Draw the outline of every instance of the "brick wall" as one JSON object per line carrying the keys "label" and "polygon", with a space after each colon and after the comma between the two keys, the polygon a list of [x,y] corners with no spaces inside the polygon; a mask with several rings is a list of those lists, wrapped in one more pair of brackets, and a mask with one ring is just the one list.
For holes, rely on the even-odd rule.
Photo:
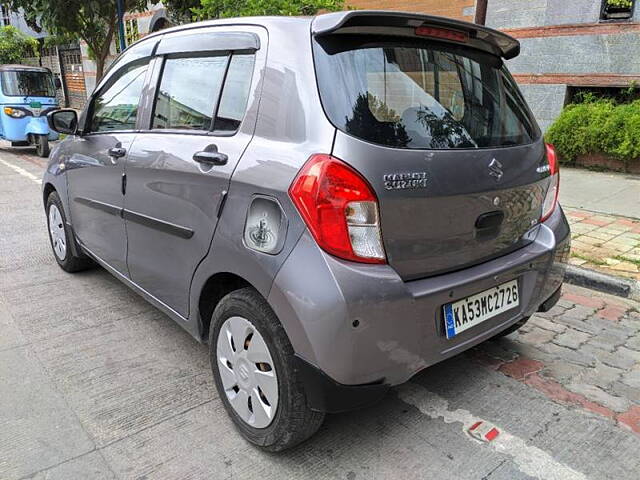
{"label": "brick wall", "polygon": [[417,12],[427,14],[445,16],[469,21],[473,21],[475,9],[475,0],[346,0],[346,4],[361,9],[372,9],[393,10]]}

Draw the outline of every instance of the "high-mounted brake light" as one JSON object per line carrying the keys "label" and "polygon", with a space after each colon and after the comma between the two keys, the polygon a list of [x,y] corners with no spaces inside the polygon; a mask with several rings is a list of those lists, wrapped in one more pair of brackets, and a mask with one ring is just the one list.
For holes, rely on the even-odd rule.
{"label": "high-mounted brake light", "polygon": [[556,151],[553,145],[549,144],[545,144],[546,152],[546,157],[548,164],[548,170],[550,174],[550,183],[544,199],[541,219],[540,222],[542,222],[549,218],[555,209],[557,204],[559,189],[559,164]]}
{"label": "high-mounted brake light", "polygon": [[289,190],[289,195],[319,246],[332,255],[352,261],[368,263],[386,263],[386,259],[380,231],[378,204],[376,195],[371,187],[358,172],[338,159],[327,154],[316,154],[309,159],[295,178]]}
{"label": "high-mounted brake light", "polygon": [[468,33],[460,31],[433,27],[422,26],[415,29],[415,34],[419,36],[424,36],[466,43],[469,39]]}

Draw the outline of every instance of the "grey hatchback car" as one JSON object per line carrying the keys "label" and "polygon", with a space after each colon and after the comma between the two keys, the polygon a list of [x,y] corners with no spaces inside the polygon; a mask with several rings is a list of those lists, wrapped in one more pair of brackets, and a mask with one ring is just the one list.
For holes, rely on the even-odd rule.
{"label": "grey hatchback car", "polygon": [[219,395],[236,427],[251,442],[274,452],[305,440],[319,428],[325,415],[368,405],[421,370],[491,338],[515,331],[536,311],[551,309],[560,294],[570,243],[568,223],[557,201],[559,182],[558,162],[553,147],[544,143],[540,130],[504,62],[519,54],[519,42],[502,33],[470,23],[412,13],[350,11],[305,18],[274,17],[231,19],[191,24],[151,34],[121,53],[98,85],[81,115],[65,109],[48,114],[51,127],[69,135],[53,150],[43,181],[43,197],[55,260],[70,273],[98,263],[176,321],[200,342],[208,343],[212,370]]}

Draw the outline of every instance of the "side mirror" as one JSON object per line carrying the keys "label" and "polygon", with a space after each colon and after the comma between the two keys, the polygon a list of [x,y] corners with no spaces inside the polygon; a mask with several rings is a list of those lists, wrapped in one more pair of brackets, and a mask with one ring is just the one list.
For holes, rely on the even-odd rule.
{"label": "side mirror", "polygon": [[71,109],[59,109],[61,110],[56,110],[47,114],[47,119],[49,127],[53,130],[59,133],[72,135],[76,134],[78,123],[78,119],[76,111]]}
{"label": "side mirror", "polygon": [[54,80],[54,84],[56,89],[61,89],[62,87],[62,83],[59,77],[55,77]]}

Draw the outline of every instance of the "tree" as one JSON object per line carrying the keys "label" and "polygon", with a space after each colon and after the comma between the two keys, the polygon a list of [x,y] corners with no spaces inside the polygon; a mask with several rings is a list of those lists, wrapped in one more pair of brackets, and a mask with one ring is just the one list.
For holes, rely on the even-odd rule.
{"label": "tree", "polygon": [[[12,10],[22,9],[27,23],[38,32],[44,27],[51,35],[78,38],[87,43],[90,56],[96,61],[96,76],[98,80],[102,77],[106,60],[109,54],[116,30],[117,18],[116,0],[11,0],[10,6]],[[145,9],[147,4],[146,0],[123,0],[125,12]]]}
{"label": "tree", "polygon": [[344,0],[200,0],[201,6],[192,9],[197,19],[220,18],[241,16],[266,15],[281,15],[286,16],[309,15],[313,15],[321,11],[336,11],[344,9]]}
{"label": "tree", "polygon": [[194,9],[201,7],[201,0],[151,0],[154,4],[162,1],[163,6],[167,9],[171,17],[178,23],[187,23],[193,20],[194,16]]}
{"label": "tree", "polygon": [[25,34],[19,31],[15,26],[8,26],[0,27],[0,64],[17,63],[21,63],[25,57],[30,57],[37,56],[38,52],[38,43],[36,39]]}

